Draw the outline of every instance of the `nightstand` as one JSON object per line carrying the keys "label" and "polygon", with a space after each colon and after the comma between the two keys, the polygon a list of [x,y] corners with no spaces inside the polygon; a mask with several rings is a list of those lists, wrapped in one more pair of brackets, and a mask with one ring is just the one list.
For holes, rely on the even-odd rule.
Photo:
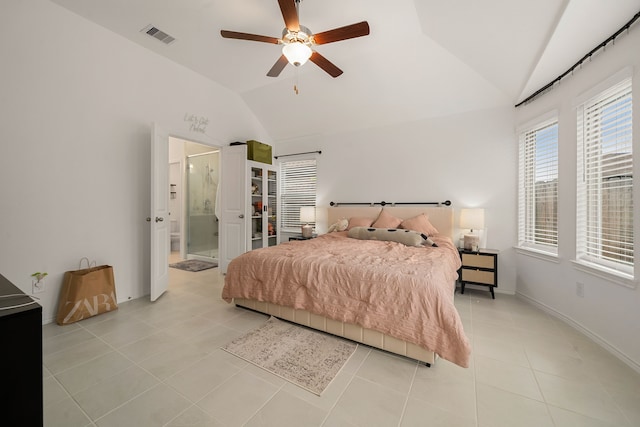
{"label": "nightstand", "polygon": [[461,288],[461,294],[464,294],[466,284],[471,284],[475,285],[488,286],[491,293],[492,299],[495,299],[494,288],[498,286],[498,257],[499,251],[491,249],[479,249],[477,252],[463,249],[458,249],[462,263],[460,270],[458,271]]}
{"label": "nightstand", "polygon": [[296,235],[289,237],[289,241],[294,241],[298,240],[300,241],[305,240],[309,240],[314,238],[317,237],[317,234],[314,234],[310,237],[304,237],[300,234],[298,235]]}

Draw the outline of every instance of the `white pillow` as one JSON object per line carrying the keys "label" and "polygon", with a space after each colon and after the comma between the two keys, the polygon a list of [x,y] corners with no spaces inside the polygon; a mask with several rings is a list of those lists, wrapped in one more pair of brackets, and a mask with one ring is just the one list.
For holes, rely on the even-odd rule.
{"label": "white pillow", "polygon": [[328,230],[328,233],[336,231],[343,231],[347,229],[348,225],[348,220],[345,218],[339,220],[335,223],[330,226]]}

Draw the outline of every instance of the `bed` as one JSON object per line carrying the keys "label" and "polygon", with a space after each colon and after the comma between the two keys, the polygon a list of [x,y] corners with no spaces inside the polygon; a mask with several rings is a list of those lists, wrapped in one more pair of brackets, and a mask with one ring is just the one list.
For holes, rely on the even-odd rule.
{"label": "bed", "polygon": [[453,230],[453,209],[448,207],[336,207],[328,208],[327,224],[333,224],[344,217],[350,219],[355,227],[366,217],[374,223],[383,216],[409,221],[425,214],[438,232],[429,236],[437,246],[421,245],[414,247],[393,241],[359,240],[348,236],[349,231],[338,231],[320,235],[314,239],[282,243],[276,246],[250,251],[234,259],[227,269],[222,296],[225,301],[247,308],[417,360],[431,366],[439,356],[463,367],[469,367],[470,346],[453,301],[460,258],[451,238]]}

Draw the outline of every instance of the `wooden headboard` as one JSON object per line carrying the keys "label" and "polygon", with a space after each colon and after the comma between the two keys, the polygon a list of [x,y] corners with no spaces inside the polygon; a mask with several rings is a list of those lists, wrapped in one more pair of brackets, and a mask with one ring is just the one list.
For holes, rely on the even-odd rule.
{"label": "wooden headboard", "polygon": [[327,222],[330,225],[343,218],[358,217],[366,217],[375,220],[378,216],[381,210],[384,209],[390,214],[398,218],[405,219],[424,213],[428,216],[429,220],[441,234],[448,236],[453,239],[454,225],[454,210],[452,207],[440,206],[386,206],[383,208],[378,206],[374,207],[368,206],[339,206],[327,208]]}

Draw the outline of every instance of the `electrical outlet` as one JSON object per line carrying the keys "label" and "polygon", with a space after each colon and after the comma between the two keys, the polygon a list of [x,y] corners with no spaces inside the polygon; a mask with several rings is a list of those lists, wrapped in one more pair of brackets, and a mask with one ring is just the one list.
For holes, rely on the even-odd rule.
{"label": "electrical outlet", "polygon": [[40,278],[42,279],[38,280],[34,277],[33,279],[32,277],[32,292],[33,294],[40,293],[44,292],[45,288],[45,278]]}
{"label": "electrical outlet", "polygon": [[576,295],[579,297],[584,298],[584,284],[580,282],[576,282]]}

